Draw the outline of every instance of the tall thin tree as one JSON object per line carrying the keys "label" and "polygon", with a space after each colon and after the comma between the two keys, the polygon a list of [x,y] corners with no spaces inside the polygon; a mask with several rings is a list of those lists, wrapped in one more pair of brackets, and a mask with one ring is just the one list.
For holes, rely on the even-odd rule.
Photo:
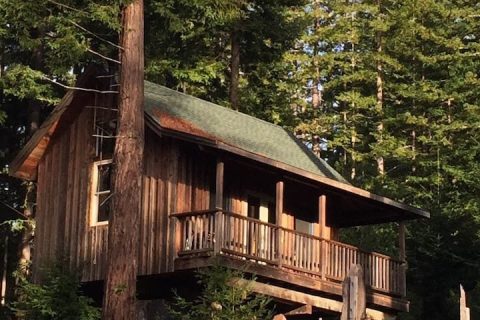
{"label": "tall thin tree", "polygon": [[109,222],[108,257],[102,315],[103,320],[127,320],[136,319],[135,297],[136,289],[138,238],[141,192],[141,181],[143,173],[144,127],[143,101],[144,93],[144,25],[143,0],[134,0],[127,3],[122,10],[122,22],[120,84],[117,139],[115,144],[114,161],[112,217]]}

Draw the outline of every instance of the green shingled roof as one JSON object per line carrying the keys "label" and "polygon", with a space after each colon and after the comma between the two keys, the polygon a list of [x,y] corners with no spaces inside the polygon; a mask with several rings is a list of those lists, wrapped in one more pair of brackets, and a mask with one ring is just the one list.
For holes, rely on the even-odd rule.
{"label": "green shingled roof", "polygon": [[[343,177],[323,160],[318,158],[301,142],[290,133],[281,127],[245,114],[208,102],[150,82],[145,81],[145,111],[161,127],[165,122],[162,117],[177,119],[192,126],[192,132],[186,132],[196,136],[200,132],[206,137],[255,154],[260,155],[315,174],[342,182],[348,183]],[[183,133],[188,126],[183,125]]]}

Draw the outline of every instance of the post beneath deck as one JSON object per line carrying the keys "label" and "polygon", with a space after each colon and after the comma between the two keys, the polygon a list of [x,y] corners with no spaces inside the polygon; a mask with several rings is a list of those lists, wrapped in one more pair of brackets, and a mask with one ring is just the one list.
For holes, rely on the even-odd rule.
{"label": "post beneath deck", "polygon": [[407,268],[406,257],[406,248],[405,241],[406,227],[404,222],[399,222],[398,245],[399,243],[399,260],[402,262],[401,269],[400,279],[401,291],[402,296],[405,297],[406,295],[406,272]]}
{"label": "post beneath deck", "polygon": [[223,202],[224,180],[224,162],[218,157],[216,167],[216,175],[215,198],[215,209],[219,210],[215,213],[215,225],[214,250],[214,254],[218,254],[221,252],[223,241],[223,225],[224,227],[223,218]]}
{"label": "post beneath deck", "polygon": [[277,228],[276,236],[275,241],[276,241],[275,245],[277,252],[277,263],[280,267],[282,263],[282,255],[283,251],[282,244],[283,243],[281,226],[283,228],[283,221],[282,221],[284,201],[284,181],[277,181],[276,186],[276,205],[275,209],[276,211],[276,223],[279,228]]}

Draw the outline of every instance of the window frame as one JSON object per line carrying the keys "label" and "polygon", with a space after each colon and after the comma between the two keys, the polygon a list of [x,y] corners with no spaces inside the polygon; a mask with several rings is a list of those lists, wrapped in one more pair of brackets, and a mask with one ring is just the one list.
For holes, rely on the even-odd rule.
{"label": "window frame", "polygon": [[89,224],[92,227],[106,225],[109,223],[109,219],[102,221],[98,221],[99,197],[99,195],[107,193],[111,194],[112,190],[97,192],[97,188],[99,183],[98,175],[100,166],[109,164],[113,164],[113,159],[106,159],[93,162],[91,173],[91,183],[89,199],[90,204],[89,209],[89,215],[90,219]]}

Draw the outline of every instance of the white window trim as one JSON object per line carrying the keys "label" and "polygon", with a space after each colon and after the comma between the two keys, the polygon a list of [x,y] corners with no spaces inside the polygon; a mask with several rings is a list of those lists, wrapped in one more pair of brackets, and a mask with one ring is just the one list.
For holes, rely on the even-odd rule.
{"label": "white window trim", "polygon": [[108,225],[109,221],[98,221],[98,198],[96,190],[98,185],[98,166],[114,163],[112,159],[105,159],[107,160],[102,160],[94,162],[92,166],[91,177],[91,183],[89,199],[90,199],[89,215],[90,219],[90,226],[97,226]]}

